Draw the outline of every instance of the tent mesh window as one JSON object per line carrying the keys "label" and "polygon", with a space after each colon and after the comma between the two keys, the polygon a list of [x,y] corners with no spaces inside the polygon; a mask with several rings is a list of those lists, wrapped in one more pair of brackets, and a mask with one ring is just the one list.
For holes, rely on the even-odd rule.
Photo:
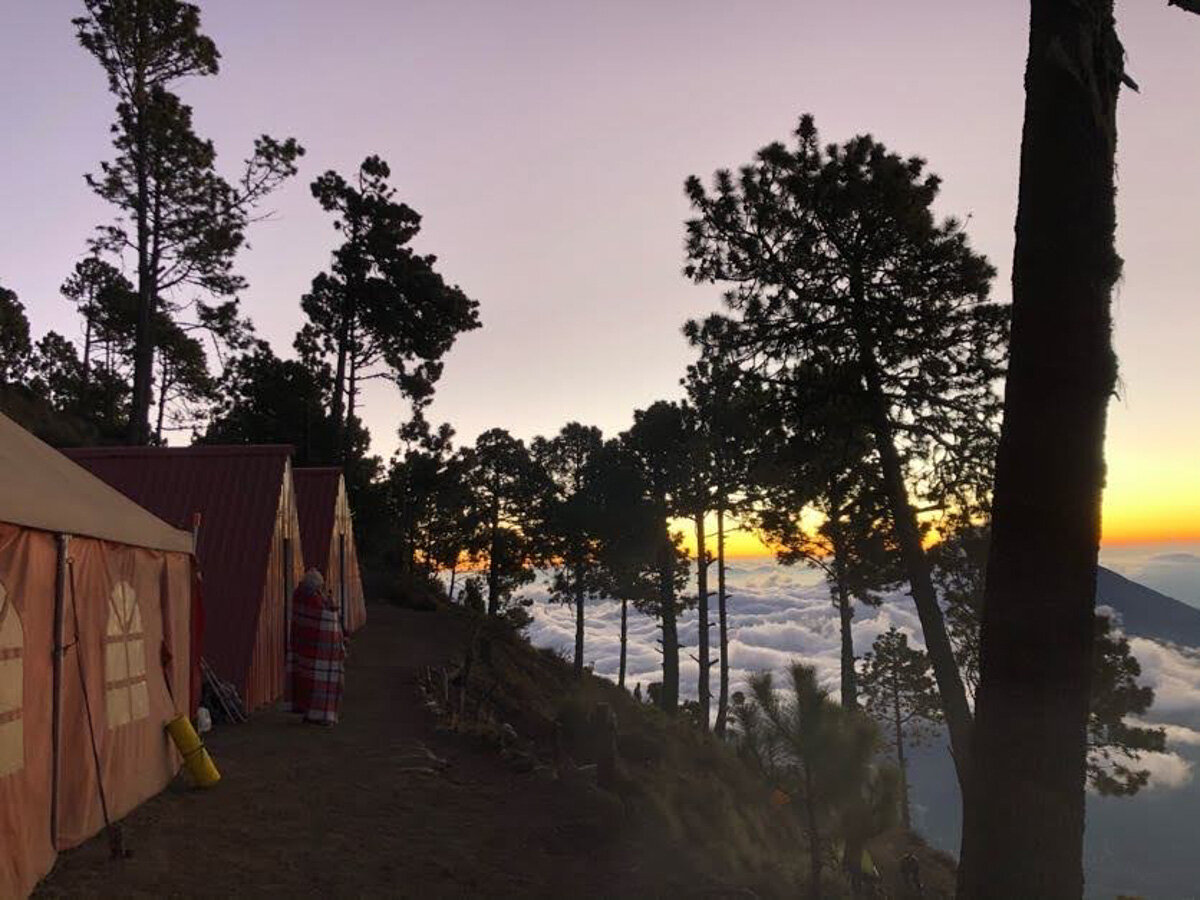
{"label": "tent mesh window", "polygon": [[21,770],[24,764],[24,748],[22,715],[23,699],[23,628],[13,602],[9,602],[6,587],[0,582],[0,778]]}
{"label": "tent mesh window", "polygon": [[141,618],[136,596],[132,586],[125,582],[119,582],[112,591],[105,642],[106,676],[105,689],[108,727],[112,729],[146,718],[149,712],[149,707],[144,640]]}

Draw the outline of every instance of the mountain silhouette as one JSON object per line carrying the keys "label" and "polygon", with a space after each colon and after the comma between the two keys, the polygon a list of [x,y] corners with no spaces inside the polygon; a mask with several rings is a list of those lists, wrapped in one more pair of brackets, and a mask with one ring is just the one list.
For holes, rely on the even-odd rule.
{"label": "mountain silhouette", "polygon": [[1109,606],[1120,615],[1122,629],[1126,634],[1178,645],[1200,648],[1200,611],[1192,607],[1103,567],[1098,567],[1096,605]]}

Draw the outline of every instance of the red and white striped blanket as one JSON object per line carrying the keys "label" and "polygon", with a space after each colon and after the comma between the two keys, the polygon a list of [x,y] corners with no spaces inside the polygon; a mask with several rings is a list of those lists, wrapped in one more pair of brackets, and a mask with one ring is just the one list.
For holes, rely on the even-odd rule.
{"label": "red and white striped blanket", "polygon": [[309,589],[303,584],[294,592],[289,659],[289,706],[292,711],[304,715],[307,721],[329,724],[337,723],[343,690],[345,653],[344,640],[337,609],[321,591]]}

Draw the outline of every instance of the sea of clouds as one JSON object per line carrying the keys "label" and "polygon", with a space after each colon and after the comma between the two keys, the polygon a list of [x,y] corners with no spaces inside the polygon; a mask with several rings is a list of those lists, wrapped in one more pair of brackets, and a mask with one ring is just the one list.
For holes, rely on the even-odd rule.
{"label": "sea of clouds", "polygon": [[[840,678],[840,636],[838,616],[821,573],[802,566],[783,567],[767,559],[736,559],[728,568],[728,624],[731,691],[743,690],[749,674],[765,670],[782,672],[789,663],[798,660],[814,667],[822,683],[837,697]],[[1168,726],[1168,753],[1144,755],[1141,765],[1152,772],[1152,787],[1165,790],[1192,782],[1196,756],[1200,756],[1200,651],[1169,646],[1134,636],[1130,647],[1143,667],[1142,682],[1155,690],[1155,704],[1145,717],[1148,723]],[[879,634],[894,626],[908,635],[911,645],[924,646],[915,606],[903,590],[889,595],[879,607],[857,606],[852,630],[856,654],[862,657]],[[614,601],[594,600],[585,608],[585,661],[597,674],[616,680],[620,647],[620,605]],[[525,593],[533,600],[529,637],[535,645],[557,649],[571,657],[574,645],[575,612],[572,607],[548,602],[544,580]],[[626,687],[649,684],[661,680],[658,622],[629,607]],[[688,610],[678,623],[681,646],[681,694],[694,699],[698,693],[697,616]],[[1170,565],[1161,561],[1142,560],[1125,568]],[[716,625],[711,630],[714,657],[718,654]],[[718,671],[714,665],[711,681],[715,698]],[[717,620],[714,596],[709,621]],[[1196,574],[1200,577],[1200,556],[1196,556]]]}
{"label": "sea of clouds", "polygon": [[[1134,636],[1129,642],[1142,667],[1141,682],[1155,689],[1155,701],[1144,722],[1166,729],[1166,753],[1143,754],[1138,766],[1151,772],[1150,786],[1132,798],[1107,798],[1089,794],[1085,854],[1088,899],[1125,894],[1171,898],[1193,897],[1197,845],[1192,828],[1180,825],[1200,818],[1200,648],[1180,648]],[[767,559],[738,559],[729,568],[728,618],[731,690],[743,689],[748,675],[761,669],[779,672],[795,659],[815,667],[823,684],[837,697],[840,678],[839,619],[821,575],[804,567],[782,567]],[[957,854],[959,837],[958,792],[945,740],[921,747],[912,756],[910,775],[915,826],[932,844]],[[1172,550],[1161,552],[1125,550],[1102,554],[1102,563],[1129,578],[1200,608],[1200,552]],[[877,636],[893,625],[907,634],[912,645],[923,646],[918,618],[912,600],[901,590],[886,598],[880,608],[857,607],[852,631],[857,656],[866,653]],[[585,660],[597,674],[616,680],[619,662],[620,605],[599,599],[585,607]],[[574,609],[548,602],[544,579],[525,594],[533,599],[529,637],[536,645],[555,648],[570,658],[574,648]],[[629,608],[627,688],[661,680],[657,623]],[[681,618],[681,693],[693,699],[698,693],[698,667],[694,660],[698,621],[690,611]],[[715,698],[717,680],[714,666],[712,684]],[[717,619],[714,597],[710,622]],[[716,655],[717,628],[711,635]]]}

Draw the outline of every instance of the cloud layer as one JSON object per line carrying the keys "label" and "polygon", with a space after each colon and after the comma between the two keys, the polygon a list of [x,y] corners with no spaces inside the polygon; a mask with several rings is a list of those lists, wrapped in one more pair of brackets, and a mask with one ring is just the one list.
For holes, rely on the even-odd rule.
{"label": "cloud layer", "polygon": [[[809,570],[779,566],[770,561],[742,560],[729,568],[728,623],[731,691],[743,690],[749,674],[763,670],[779,671],[796,659],[815,667],[822,683],[837,697],[840,674],[839,620],[821,576]],[[1134,637],[1130,643],[1143,668],[1142,682],[1155,689],[1156,700],[1147,718],[1150,724],[1168,723],[1168,753],[1144,755],[1143,765],[1152,772],[1152,785],[1163,788],[1179,787],[1191,779],[1191,764],[1175,751],[1200,746],[1200,650],[1193,652]],[[916,608],[904,592],[895,592],[879,608],[857,607],[852,628],[856,655],[867,653],[876,637],[893,625],[908,635],[911,644],[923,646]],[[612,601],[592,601],[586,609],[585,660],[597,674],[616,680],[619,664],[620,605]],[[628,621],[627,688],[661,680],[658,623],[630,608]],[[545,587],[539,583],[529,594],[534,600],[529,636],[535,645],[553,647],[571,655],[574,647],[574,613],[571,607],[546,603]],[[696,615],[689,611],[681,619],[679,627],[681,646],[681,695],[694,699],[698,694],[698,666],[694,659],[698,633]],[[718,655],[715,601],[711,611],[713,656]],[[717,691],[717,668],[713,666],[712,695]]]}

